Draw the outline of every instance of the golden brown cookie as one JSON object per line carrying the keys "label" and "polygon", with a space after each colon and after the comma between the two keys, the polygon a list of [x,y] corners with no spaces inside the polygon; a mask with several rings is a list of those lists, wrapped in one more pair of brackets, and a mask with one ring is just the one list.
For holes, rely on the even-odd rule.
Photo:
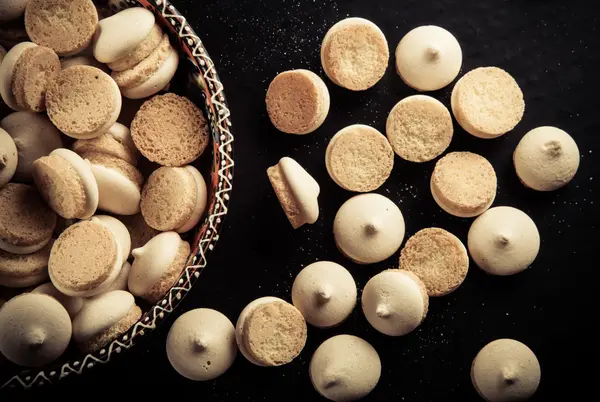
{"label": "golden brown cookie", "polygon": [[160,44],[163,38],[163,32],[158,24],[154,24],[154,25],[145,39],[127,55],[115,61],[108,64],[109,68],[114,71],[123,71],[131,68],[141,62],[153,52]]}
{"label": "golden brown cookie", "polygon": [[40,112],[46,110],[46,91],[51,82],[55,80],[61,69],[61,65],[58,57],[52,49],[42,46],[35,46],[24,50],[17,62],[13,71],[12,80],[12,89],[17,105],[24,110],[36,112]]}
{"label": "golden brown cookie", "polygon": [[53,244],[53,239],[41,249],[31,254],[14,254],[0,250],[0,286],[4,286],[12,288],[21,288],[33,286],[46,282],[48,279],[48,272],[47,267],[51,249]]}
{"label": "golden brown cookie", "polygon": [[137,86],[144,82],[160,68],[170,55],[171,46],[169,40],[168,35],[165,34],[161,40],[160,44],[145,58],[142,61],[130,68],[122,71],[113,71],[111,75],[112,77],[120,88],[129,89]]}

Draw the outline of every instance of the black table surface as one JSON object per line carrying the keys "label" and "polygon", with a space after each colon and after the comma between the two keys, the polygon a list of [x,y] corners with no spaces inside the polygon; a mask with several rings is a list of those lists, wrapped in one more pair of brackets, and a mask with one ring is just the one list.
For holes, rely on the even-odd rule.
{"label": "black table surface", "polygon": [[[600,163],[595,158],[600,152],[599,105],[600,22],[591,1],[513,0],[377,0],[332,1],[314,0],[172,0],[200,34],[219,71],[232,112],[236,166],[231,207],[222,236],[193,293],[186,298],[178,311],[148,339],[110,364],[27,396],[79,397],[97,395],[118,399],[127,391],[154,397],[172,392],[170,400],[232,401],[245,400],[321,400],[309,380],[308,367],[312,353],[325,339],[338,334],[354,334],[367,340],[378,350],[382,363],[381,379],[366,401],[479,401],[469,378],[470,365],[478,350],[493,339],[509,337],[525,342],[538,356],[542,369],[541,386],[533,399],[540,401],[559,396],[574,401],[595,389],[597,366],[597,313],[598,244]],[[324,158],[327,142],[340,128],[357,123],[368,124],[384,132],[387,115],[398,100],[415,93],[395,74],[393,50],[403,35],[414,27],[426,24],[440,25],[452,32],[463,46],[462,74],[479,66],[499,66],[512,74],[523,90],[526,103],[525,116],[515,130],[496,140],[481,140],[467,134],[457,124],[449,151],[474,151],[490,159],[498,175],[498,192],[495,205],[511,205],[528,213],[537,224],[542,238],[541,250],[530,270],[507,278],[487,276],[472,263],[465,283],[451,295],[430,300],[430,311],[422,326],[407,336],[395,338],[382,335],[369,326],[358,304],[348,321],[328,331],[309,327],[306,348],[292,364],[277,368],[255,367],[239,355],[231,370],[213,382],[197,383],[181,378],[169,365],[165,350],[165,338],[173,319],[188,309],[203,307],[218,309],[235,322],[244,305],[256,298],[270,295],[289,300],[293,278],[303,267],[318,260],[332,260],[349,268],[361,290],[368,279],[385,268],[398,267],[398,254],[379,264],[360,266],[347,261],[336,249],[332,233],[333,218],[340,205],[353,195],[336,186],[326,173]],[[372,89],[356,94],[335,86],[324,77],[319,58],[319,45],[328,27],[349,15],[373,20],[387,36],[392,56],[385,77]],[[558,126],[571,134],[580,146],[581,167],[571,184],[558,191],[543,194],[525,189],[517,180],[510,157],[522,135],[540,125]],[[263,102],[269,82],[280,71],[304,67],[322,75],[330,89],[332,106],[325,124],[310,136],[283,135],[271,126]],[[431,197],[428,182],[435,163],[414,164],[396,158],[392,177],[377,191],[397,202],[405,217],[407,238],[424,227],[439,226],[452,232],[465,242],[471,220],[453,217],[440,210]],[[321,186],[319,222],[292,230],[267,179],[266,169],[284,156],[293,157],[313,175]],[[431,94],[448,106],[452,85]]]}

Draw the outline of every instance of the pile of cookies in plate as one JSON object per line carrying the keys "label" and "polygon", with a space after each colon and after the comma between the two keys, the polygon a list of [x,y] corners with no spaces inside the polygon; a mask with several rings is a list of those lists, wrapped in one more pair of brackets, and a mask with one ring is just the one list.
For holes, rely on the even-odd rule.
{"label": "pile of cookies in plate", "polygon": [[[431,298],[441,297],[455,291],[465,280],[469,267],[469,254],[480,268],[491,275],[514,275],[528,268],[536,258],[540,245],[540,236],[535,223],[526,213],[509,206],[493,206],[498,183],[494,167],[484,156],[469,152],[445,153],[454,135],[452,116],[467,133],[482,139],[497,138],[512,131],[522,119],[525,109],[523,94],[513,76],[498,67],[480,67],[466,73],[454,84],[449,108],[431,96],[419,94],[401,99],[388,114],[385,136],[373,127],[360,124],[349,125],[333,135],[326,149],[325,164],[331,180],[346,191],[361,193],[350,198],[339,208],[332,225],[336,246],[347,259],[359,264],[372,264],[386,260],[401,249],[398,265],[373,276],[362,290],[361,307],[367,320],[377,331],[390,336],[404,336],[419,326],[425,318]],[[383,76],[389,64],[388,43],[382,31],[370,21],[360,18],[349,18],[335,24],[325,35],[321,48],[321,63],[326,76],[336,85],[352,91],[363,91],[373,87]],[[310,364],[310,377],[316,390],[326,398],[336,401],[354,400],[365,396],[377,385],[381,371],[381,363],[375,349],[365,341],[350,335],[340,335],[326,341],[315,351]],[[420,26],[407,33],[396,46],[395,61],[397,73],[407,85],[420,92],[434,91],[446,87],[458,77],[462,63],[462,49],[452,33],[438,26]],[[390,199],[374,192],[386,182],[394,166],[395,154],[408,162],[425,163],[436,160],[430,182],[431,195],[442,210],[456,217],[473,218],[466,243],[442,227],[410,228],[411,235],[405,243],[405,220],[399,207]],[[485,346],[473,361],[471,376],[474,387],[483,398],[492,401],[523,400],[534,394],[540,381],[540,365],[534,353],[524,344],[512,339],[500,339]],[[352,275],[343,267],[332,262],[320,261],[303,269],[294,280],[289,310],[296,309],[295,316],[317,327],[331,327],[345,320],[356,305],[357,291]],[[266,96],[266,109],[273,125],[286,134],[302,135],[314,132],[326,119],[330,105],[328,85],[316,74],[306,69],[281,72],[270,83]],[[523,136],[513,154],[515,171],[522,183],[533,190],[550,191],[564,186],[574,177],[579,165],[579,151],[573,138],[560,128],[544,126],[533,129]],[[315,223],[319,216],[318,198],[321,188],[308,171],[291,158],[285,157],[267,171],[271,184],[293,228]],[[258,345],[291,351],[299,354],[298,339],[306,339],[306,330],[299,324],[288,327],[271,325],[271,333],[261,332],[263,339],[247,340],[251,333],[245,329],[240,349],[251,349],[249,361],[257,360],[251,351]],[[281,316],[280,323],[290,323],[291,319]]]}
{"label": "pile of cookies in plate", "polygon": [[[72,341],[84,352],[97,350],[129,329],[141,317],[143,304],[156,303],[177,280],[187,263],[191,248],[184,236],[200,222],[207,204],[207,186],[201,173],[192,165],[208,147],[208,123],[201,110],[187,98],[165,91],[178,68],[179,55],[149,10],[134,7],[103,18],[91,0],[8,0],[1,4],[0,22],[10,18],[24,24],[29,39],[0,52],[0,92],[2,100],[13,112],[0,121],[0,354],[19,366],[40,367],[60,357]],[[124,98],[142,100],[129,127],[117,122]]]}

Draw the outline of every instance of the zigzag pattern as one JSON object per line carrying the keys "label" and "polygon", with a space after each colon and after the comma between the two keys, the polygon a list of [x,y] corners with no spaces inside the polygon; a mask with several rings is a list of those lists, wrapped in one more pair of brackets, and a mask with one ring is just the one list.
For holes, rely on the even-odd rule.
{"label": "zigzag pattern", "polygon": [[[219,133],[220,144],[215,158],[220,157],[220,168],[218,172],[218,189],[215,193],[216,202],[208,218],[208,228],[199,242],[197,255],[193,259],[194,264],[186,267],[176,286],[172,287],[164,298],[154,306],[128,331],[99,351],[85,356],[83,360],[66,363],[60,367],[60,374],[57,370],[41,371],[35,375],[19,374],[7,381],[0,389],[21,387],[25,389],[55,382],[72,374],[78,374],[99,364],[106,364],[111,360],[112,356],[132,347],[136,338],[156,328],[157,322],[173,312],[181,300],[191,289],[193,284],[207,264],[207,255],[213,248],[219,237],[218,232],[223,217],[228,211],[229,193],[232,189],[232,170],[234,163],[232,156],[234,138],[229,129],[231,125],[230,112],[224,102],[223,86],[218,77],[214,64],[203,48],[202,42],[189,25],[185,17],[178,15],[176,9],[165,0],[154,0],[157,7],[161,7],[161,15],[176,28],[177,22],[181,25],[177,33],[190,46],[194,45],[192,53],[198,64],[208,87],[217,116],[216,127]],[[133,5],[140,3],[129,0],[126,2]]]}

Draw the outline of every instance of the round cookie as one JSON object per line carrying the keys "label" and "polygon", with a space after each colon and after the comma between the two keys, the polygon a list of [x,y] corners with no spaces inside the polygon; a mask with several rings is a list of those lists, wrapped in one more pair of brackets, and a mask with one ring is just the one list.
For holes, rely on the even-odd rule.
{"label": "round cookie", "polygon": [[453,127],[451,115],[447,108],[439,101],[431,97],[423,95],[414,95],[403,99],[394,106],[387,119],[386,128],[386,135],[395,153],[404,159],[413,162],[427,162],[442,154],[449,147],[453,134]]}
{"label": "round cookie", "polygon": [[[208,145],[208,123],[199,108],[186,98],[172,93],[156,96],[145,102],[136,114],[131,126],[131,135],[136,146],[140,150],[141,154],[151,161],[166,166],[181,166],[192,162],[202,154]],[[167,131],[170,136],[164,136]]]}
{"label": "round cookie", "polygon": [[307,336],[306,323],[301,313],[292,305],[278,298],[272,297],[262,297],[248,304],[241,313],[236,324],[236,339],[238,347],[244,356],[252,363],[259,366],[279,366],[289,363],[298,356],[304,347]]}
{"label": "round cookie", "polygon": [[34,187],[25,184],[9,183],[0,190],[0,249],[14,254],[31,254],[43,248],[50,241],[56,222],[56,214],[46,206]]}
{"label": "round cookie", "polygon": [[12,78],[11,77],[12,90],[16,103],[20,109],[35,112],[42,112],[46,110],[46,94],[48,86],[55,80],[61,69],[61,65],[58,57],[51,48],[43,46],[34,46],[24,50],[14,67]]}
{"label": "round cookie", "polygon": [[471,379],[474,387],[481,397],[489,402],[520,401],[526,400],[533,396],[539,386],[541,375],[541,370],[539,362],[532,350],[522,343],[511,339],[498,339],[486,345],[477,355],[473,361],[471,369]]}
{"label": "round cookie", "polygon": [[340,208],[335,217],[333,227],[334,236],[337,247],[345,256],[360,264],[370,264],[382,261],[388,258],[398,250],[403,240],[405,232],[405,225],[403,216],[399,208],[390,199],[378,194],[370,193],[355,196],[346,201]]}
{"label": "round cookie", "polygon": [[65,308],[71,319],[75,317],[82,308],[84,303],[84,299],[80,297],[73,297],[62,294],[50,281],[37,287],[30,292],[36,294],[44,294],[52,297],[55,299]]}
{"label": "round cookie", "polygon": [[29,42],[21,42],[12,47],[5,56],[0,66],[0,95],[5,104],[10,108],[19,111],[23,109],[18,105],[12,90],[12,81],[15,68],[24,51],[36,47],[35,43]]}
{"label": "round cookie", "polygon": [[306,223],[311,224],[315,223],[319,216],[319,211],[318,198],[320,191],[320,187],[313,177],[300,165],[294,159],[287,157],[281,158],[278,164],[267,169],[267,175],[279,201],[290,223],[295,230]]}
{"label": "round cookie", "polygon": [[107,215],[96,215],[89,219],[92,222],[101,224],[111,231],[116,240],[119,244],[121,261],[126,262],[130,254],[131,248],[131,238],[127,228],[121,221],[114,217]]}
{"label": "round cookie", "polygon": [[143,246],[151,239],[161,232],[150,227],[146,222],[142,214],[138,212],[138,214],[126,216],[118,216],[118,218],[127,228],[131,238],[131,248],[132,250]]}
{"label": "round cookie", "polygon": [[540,244],[540,235],[534,222],[527,214],[515,208],[504,206],[488,209],[472,223],[468,235],[468,247],[470,255],[478,266],[486,272],[495,275],[511,275],[521,272],[531,265],[539,252]]}
{"label": "round cookie", "polygon": [[108,63],[109,68],[114,71],[121,71],[129,69],[138,64],[150,55],[160,44],[163,38],[163,32],[159,25],[155,23],[152,27],[147,35],[137,46],[124,56],[112,62]]}
{"label": "round cookie", "polygon": [[16,112],[7,116],[0,121],[0,127],[5,130],[13,139],[17,149],[18,155],[18,162],[14,176],[15,180],[26,182],[32,182],[33,161],[48,155],[54,150],[62,147],[62,139],[58,130],[45,115],[31,112]]}
{"label": "round cookie", "polygon": [[388,44],[382,31],[372,22],[362,18],[347,18],[337,23],[329,29],[323,40],[321,47],[321,61],[325,74],[337,85],[355,91],[365,90],[375,85],[383,76],[388,66],[389,56]]}
{"label": "round cookie", "polygon": [[578,169],[580,161],[580,155],[578,147],[573,138],[565,132],[555,127],[547,126],[542,126],[529,131],[519,142],[513,155],[513,160],[517,175],[525,186],[538,191],[550,191],[558,189],[569,183],[575,175]]}
{"label": "round cookie", "polygon": [[309,372],[312,384],[319,394],[332,401],[352,401],[360,399],[368,395],[376,386],[381,375],[381,363],[378,353],[369,343],[362,339],[351,335],[338,335],[328,339],[317,348],[310,361]]}
{"label": "round cookie", "polygon": [[73,320],[73,337],[80,349],[86,353],[90,353],[105,346],[128,330],[140,319],[142,312],[140,308],[135,303],[135,299],[130,293],[120,290],[116,290],[101,294],[86,300],[82,309]]}
{"label": "round cookie", "polygon": [[26,293],[15,297],[4,304],[0,310],[0,326],[2,334],[0,338],[0,353],[12,362],[21,366],[32,367],[40,367],[53,361],[63,354],[69,344],[72,333],[72,327],[70,318],[64,307],[52,297],[42,294]]}
{"label": "round cookie", "polygon": [[410,333],[422,323],[426,316],[429,303],[429,299],[426,288],[422,281],[412,272],[401,270],[390,269],[377,274],[368,281],[363,290],[361,299],[362,309],[367,320],[377,331],[390,336],[401,336]]}
{"label": "round cookie", "polygon": [[202,176],[197,169],[189,165],[184,167],[161,167],[154,171],[148,179],[142,191],[141,206],[141,212],[148,225],[157,230],[164,231],[172,230],[183,233],[192,229],[197,224],[205,209],[207,200],[206,185]]}
{"label": "round cookie", "polygon": [[463,129],[474,136],[485,139],[496,138],[509,132],[520,122],[524,113],[525,105],[522,92],[514,78],[502,69],[495,67],[480,67],[465,74],[454,86],[451,98],[451,108],[456,119]]}
{"label": "round cookie", "polygon": [[196,381],[206,381],[214,379],[226,372],[232,365],[237,354],[237,347],[235,337],[235,329],[229,319],[221,313],[211,309],[201,308],[189,311],[180,316],[173,324],[167,336],[166,347],[167,356],[172,367],[181,375],[188,379]]}
{"label": "round cookie", "polygon": [[28,35],[35,44],[51,47],[59,56],[67,56],[75,54],[86,48],[90,44],[98,23],[98,14],[96,8],[91,0],[30,0],[27,5],[25,13],[25,26]]}
{"label": "round cookie", "polygon": [[497,188],[497,179],[493,166],[482,156],[469,152],[452,152],[438,160],[431,177],[430,186],[432,195],[437,204],[446,212],[457,217],[471,217],[478,216],[489,208],[495,200]]}
{"label": "round cookie", "polygon": [[0,188],[4,187],[9,182],[10,182],[16,171],[18,162],[18,155],[17,148],[12,138],[4,129],[0,128]]}
{"label": "round cookie", "polygon": [[64,148],[60,148],[53,151],[47,156],[41,157],[33,163],[33,178],[42,196],[50,207],[58,214],[65,219],[87,219],[95,213],[99,201],[98,186],[91,169],[90,165],[74,152]]}
{"label": "round cookie", "polygon": [[186,266],[190,251],[190,244],[182,239],[177,232],[164,232],[154,237],[142,247],[131,251],[134,258],[128,280],[128,287],[132,294],[140,297],[152,303],[157,303],[175,283]]}
{"label": "round cookie", "polygon": [[155,21],[154,13],[142,7],[133,7],[121,11],[109,17],[100,20],[94,36],[93,50],[94,56],[97,60],[103,63],[111,63],[125,56],[139,45],[146,37],[154,25]]}
{"label": "round cookie", "polygon": [[30,254],[15,254],[0,250],[0,286],[15,288],[25,288],[37,285],[47,281],[49,277],[47,267],[51,249],[54,241],[50,240],[42,249]]}
{"label": "round cookie", "polygon": [[455,79],[459,73],[462,63],[462,51],[460,45],[454,36],[448,31],[438,26],[420,26],[409,31],[400,41],[395,51],[397,72],[406,84],[419,91],[434,91],[445,87]]}
{"label": "round cookie", "polygon": [[390,175],[394,164],[394,151],[384,135],[375,129],[367,125],[355,124],[341,130],[332,137],[326,150],[326,168],[332,180],[341,187],[349,191],[364,192],[372,191],[380,187]]}
{"label": "round cookie", "polygon": [[266,96],[266,106],[269,117],[273,125],[282,132],[290,134],[308,134],[320,127],[327,117],[330,105],[330,99],[328,90],[322,79],[314,73],[308,70],[298,69],[283,72],[276,76],[270,84]]}
{"label": "round cookie", "polygon": [[141,192],[144,178],[140,172],[132,165],[119,158],[106,154],[91,152],[80,155],[84,160],[89,163],[97,184],[99,193],[99,201],[98,208],[109,212],[124,215],[130,215],[138,213],[140,209]]}
{"label": "round cookie", "polygon": [[462,284],[468,272],[469,262],[467,251],[460,239],[444,229],[436,228],[427,228],[421,230],[408,239],[400,254],[399,269],[411,272],[419,277],[427,289],[428,296],[433,297],[443,296],[453,292]]}
{"label": "round cookie", "polygon": [[116,238],[112,231],[107,228],[104,224],[97,221],[81,221],[66,229],[55,242],[51,252],[48,264],[48,270],[52,284],[62,293],[69,296],[87,297],[99,294],[109,288],[118,275],[123,263],[122,258],[121,244]]}
{"label": "round cookie", "polygon": [[308,323],[317,327],[326,328],[335,326],[346,320],[356,305],[357,293],[356,284],[351,274],[341,265],[327,261],[320,261],[307,266],[296,276],[292,288],[292,303],[302,314]]}
{"label": "round cookie", "polygon": [[81,139],[74,142],[72,146],[73,151],[81,155],[88,153],[98,153],[107,155],[121,159],[130,164],[135,166],[139,158],[139,152],[135,146],[131,137],[129,128],[122,124],[117,122],[110,127],[107,132],[97,137],[90,139]]}
{"label": "round cookie", "polygon": [[131,99],[139,99],[149,97],[167,88],[171,80],[174,76],[177,70],[179,62],[179,53],[171,46],[168,51],[168,56],[162,64],[154,64],[153,69],[154,73],[148,76],[143,74],[137,66],[143,63],[143,61],[131,69],[136,72],[137,79],[147,78],[138,85],[127,88],[122,88],[121,91],[124,97]]}
{"label": "round cookie", "polygon": [[5,0],[0,3],[0,22],[4,23],[10,21],[15,20],[18,18],[23,16],[26,7],[29,0]]}
{"label": "round cookie", "polygon": [[68,136],[78,139],[84,139],[93,138],[103,134],[115,123],[120,113],[122,101],[121,94],[118,87],[111,77],[98,68],[79,65],[62,70],[55,81],[49,86],[46,95],[46,103],[48,116],[55,126]]}

